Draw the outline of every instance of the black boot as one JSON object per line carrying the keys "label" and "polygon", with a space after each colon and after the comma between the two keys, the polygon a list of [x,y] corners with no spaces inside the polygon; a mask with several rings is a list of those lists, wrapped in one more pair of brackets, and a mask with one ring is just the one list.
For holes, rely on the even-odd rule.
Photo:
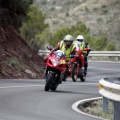
{"label": "black boot", "polygon": [[87,75],[87,71],[88,63],[87,60],[84,65],[84,75],[86,76]]}
{"label": "black boot", "polygon": [[85,67],[84,70],[84,75],[87,76],[87,67]]}
{"label": "black boot", "polygon": [[67,75],[65,73],[61,75],[61,80],[65,82],[66,82]]}

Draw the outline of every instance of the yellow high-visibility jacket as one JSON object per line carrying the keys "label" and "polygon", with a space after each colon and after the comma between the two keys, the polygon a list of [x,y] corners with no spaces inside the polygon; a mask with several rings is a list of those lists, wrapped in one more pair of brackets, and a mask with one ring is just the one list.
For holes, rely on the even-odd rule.
{"label": "yellow high-visibility jacket", "polygon": [[[71,52],[73,52],[74,48],[75,50],[75,45],[72,44],[70,48],[66,48],[66,44],[65,46],[64,41],[61,41],[60,44],[60,50],[64,51],[66,56],[70,56]],[[67,58],[67,62],[70,61],[70,58]]]}
{"label": "yellow high-visibility jacket", "polygon": [[[73,44],[74,46],[75,44],[76,49],[78,50],[81,49],[79,50],[84,50],[85,48],[85,43],[83,41],[82,43],[78,41],[74,41]],[[87,51],[83,51],[83,53],[87,53]]]}

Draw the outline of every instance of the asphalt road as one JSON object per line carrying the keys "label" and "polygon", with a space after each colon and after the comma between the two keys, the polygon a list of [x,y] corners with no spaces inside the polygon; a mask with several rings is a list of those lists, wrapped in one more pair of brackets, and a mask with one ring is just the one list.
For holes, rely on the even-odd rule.
{"label": "asphalt road", "polygon": [[98,91],[98,83],[100,79],[107,77],[120,77],[119,72],[120,74],[120,63],[102,62],[90,62],[89,60],[88,76],[87,80],[85,82],[81,82],[78,78],[77,82],[72,82],[72,79],[70,78],[67,79],[67,82],[63,82],[62,84],[58,86],[57,90],[54,92],[51,91],[47,92],[44,91],[45,80],[19,80],[11,80],[13,79],[4,80],[0,79],[0,120],[100,120],[100,119],[84,115],[77,112],[73,110],[71,106],[77,101],[86,99],[91,98],[99,97],[101,96]]}

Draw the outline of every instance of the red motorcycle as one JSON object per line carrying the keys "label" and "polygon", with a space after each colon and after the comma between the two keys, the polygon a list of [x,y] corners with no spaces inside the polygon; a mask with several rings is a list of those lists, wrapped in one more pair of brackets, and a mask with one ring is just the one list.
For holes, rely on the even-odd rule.
{"label": "red motorcycle", "polygon": [[[50,55],[46,58],[45,62],[46,66],[45,73],[46,83],[44,89],[46,91],[52,90],[55,91],[60,83],[63,81],[61,81],[61,77],[62,71],[63,73],[66,69],[66,58],[64,52],[60,50],[56,50],[58,51],[53,51],[55,52],[48,54]],[[50,50],[53,48],[48,47],[47,46],[48,50],[52,51]]]}
{"label": "red motorcycle", "polygon": [[78,76],[83,83],[86,79],[86,78],[84,74],[84,71],[80,68],[82,68],[82,65],[80,57],[81,55],[82,57],[83,53],[88,51],[88,49],[87,48],[83,50],[79,50],[77,54],[76,52],[76,55],[72,55],[74,56],[74,61],[72,65],[72,71],[71,75],[72,73],[72,79],[74,83],[75,81],[76,83]]}

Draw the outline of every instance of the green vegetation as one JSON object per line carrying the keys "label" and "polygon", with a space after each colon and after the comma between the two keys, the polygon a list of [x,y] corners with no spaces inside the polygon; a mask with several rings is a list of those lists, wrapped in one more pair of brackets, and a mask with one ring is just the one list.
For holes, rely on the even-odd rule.
{"label": "green vegetation", "polygon": [[33,0],[0,0],[0,6],[4,8],[7,8],[12,16],[12,23],[14,27],[18,30],[21,25],[21,22],[25,20],[26,18],[26,14],[30,5],[33,3]]}
{"label": "green vegetation", "polygon": [[15,66],[18,64],[19,64],[19,62],[16,57],[12,56],[14,57],[8,57],[6,61],[7,63],[10,67]]}
{"label": "green vegetation", "polygon": [[107,38],[103,36],[99,38],[92,37],[89,32],[90,31],[85,24],[86,23],[80,23],[82,24],[77,24],[70,27],[69,28],[67,27],[59,30],[54,33],[52,41],[51,42],[50,41],[51,45],[55,46],[59,41],[63,39],[66,34],[71,34],[74,38],[76,40],[77,35],[82,34],[84,37],[86,42],[88,42],[91,47],[92,45],[92,50],[106,50],[106,45],[107,47],[106,41],[107,43]]}
{"label": "green vegetation", "polygon": [[25,69],[29,69],[29,66],[21,64],[20,63],[16,57],[14,56],[12,57],[8,57],[5,62],[6,64],[7,65],[11,67],[15,67],[20,71],[24,71]]}
{"label": "green vegetation", "polygon": [[[89,3],[85,0],[68,0],[60,2],[61,1],[49,0],[35,0],[33,5],[33,0],[18,0],[20,1],[12,0],[1,0],[0,3],[1,7],[7,8],[11,13],[14,17],[13,18],[13,23],[12,23],[16,28],[18,31],[18,27],[22,36],[29,44],[31,46],[35,49],[34,50],[38,51],[38,49],[44,49],[45,44],[49,44],[54,47],[59,41],[63,39],[66,34],[71,34],[75,40],[78,34],[82,34],[84,36],[86,43],[87,41],[92,48],[92,50],[115,50],[119,48],[119,44],[115,45],[119,39],[120,35],[118,30],[120,26],[117,24],[118,25],[111,24],[112,23],[112,19],[113,15],[115,17],[119,16],[116,10],[115,15],[111,14],[111,19],[109,19],[104,15],[108,16],[109,10],[111,10],[113,4],[117,9],[119,6],[120,2],[117,0],[107,3],[105,1],[102,3],[98,0],[98,2],[89,2]],[[114,32],[115,38],[113,35],[111,38],[111,42],[108,41],[110,41],[109,36],[113,33],[112,30],[113,28],[117,28]],[[107,27],[106,22],[110,23],[111,25],[113,26],[108,26]],[[119,23],[116,18],[116,22],[114,23]],[[90,17],[96,19],[90,19]],[[93,27],[94,25],[94,29],[93,31]],[[102,28],[101,30],[101,26],[103,26]],[[102,18],[105,17],[105,19]],[[85,18],[87,19],[82,19]],[[104,31],[106,30],[107,32]],[[107,31],[110,30],[109,32]]]}
{"label": "green vegetation", "polygon": [[45,17],[42,13],[42,12],[37,9],[34,5],[31,5],[30,7],[30,11],[28,13],[29,19],[25,22],[24,22],[22,27],[20,28],[21,34],[35,50],[38,51],[40,49],[44,49],[45,44],[49,44],[54,47],[55,47],[58,42],[63,39],[65,35],[70,34],[76,39],[77,35],[82,34],[84,37],[86,42],[88,42],[90,46],[94,46],[92,48],[92,50],[106,50],[106,46],[107,38],[103,36],[99,38],[92,37],[90,34],[90,29],[83,23],[78,24],[67,27],[62,28],[53,33],[50,30],[47,23],[46,25],[45,22]]}
{"label": "green vegetation", "polygon": [[[90,35],[95,37],[96,38],[100,38],[104,36],[107,38],[106,44],[112,44],[113,47],[111,48],[109,47],[104,50],[109,50],[109,48],[113,50],[120,50],[120,29],[119,31],[120,25],[119,19],[120,17],[120,1],[118,0],[110,0],[112,1],[106,0],[98,0],[94,1],[82,0],[67,0],[60,2],[62,1],[50,0],[37,0],[33,3],[40,9],[41,9],[44,14],[46,14],[46,22],[49,23],[50,29],[53,33],[60,29],[76,25],[78,23],[85,23],[86,25],[90,30]],[[40,4],[44,1],[46,3],[42,4]]]}
{"label": "green vegetation", "polygon": [[[77,35],[81,34],[85,36],[83,37],[87,36],[91,36],[89,34],[89,30],[84,23],[80,23],[82,24],[79,24],[69,27],[64,28],[59,30],[55,32],[53,40],[54,41],[50,44],[55,45],[59,42],[59,41],[63,39],[66,34],[71,34],[74,38],[75,40],[77,36]],[[90,40],[85,40],[88,41]]]}
{"label": "green vegetation", "polygon": [[[21,28],[20,29],[21,34],[24,39],[28,41],[29,44],[36,47],[36,46],[38,43],[37,41],[41,40],[40,41],[39,45],[41,45],[42,41],[42,40],[39,39],[39,37],[43,30],[45,30],[48,26],[49,25],[45,23],[45,15],[43,15],[41,11],[34,5],[31,5],[29,9],[29,12],[26,14],[28,15],[28,19],[23,23]],[[43,43],[44,45],[44,40]]]}
{"label": "green vegetation", "polygon": [[107,43],[107,50],[109,51],[113,51],[115,48],[113,44],[109,43],[108,45]]}

